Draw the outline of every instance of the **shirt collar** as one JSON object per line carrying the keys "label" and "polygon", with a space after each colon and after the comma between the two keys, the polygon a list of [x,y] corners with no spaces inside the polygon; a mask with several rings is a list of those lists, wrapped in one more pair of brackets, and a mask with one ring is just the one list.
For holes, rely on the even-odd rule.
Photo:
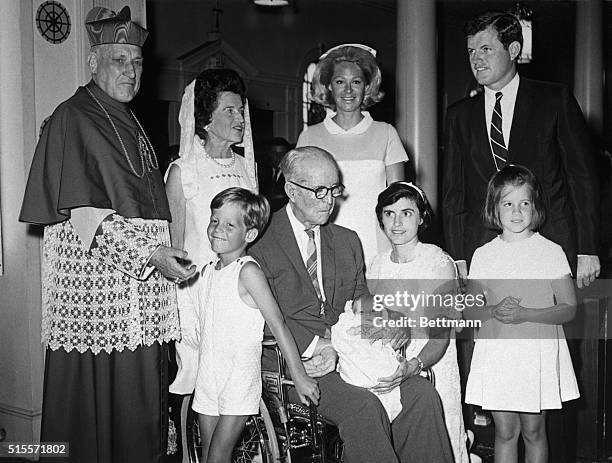
{"label": "shirt collar", "polygon": [[343,134],[361,134],[367,131],[370,127],[373,121],[373,119],[370,114],[366,111],[361,111],[364,117],[358,124],[351,128],[346,131],[332,120],[336,113],[329,111],[326,116],[323,122],[324,126],[332,135]]}
{"label": "shirt collar", "polygon": [[486,97],[495,100],[495,94],[498,92],[502,92],[506,100],[515,99],[518,89],[520,79],[518,71],[508,84],[499,90],[492,90],[485,86],[484,89]]}
{"label": "shirt collar", "polygon": [[[288,203],[286,207],[287,214],[294,234],[296,237],[300,237],[307,236],[305,230],[305,225],[298,220],[293,212],[291,203]],[[315,231],[315,235],[319,233],[320,226],[316,225],[313,229]]]}

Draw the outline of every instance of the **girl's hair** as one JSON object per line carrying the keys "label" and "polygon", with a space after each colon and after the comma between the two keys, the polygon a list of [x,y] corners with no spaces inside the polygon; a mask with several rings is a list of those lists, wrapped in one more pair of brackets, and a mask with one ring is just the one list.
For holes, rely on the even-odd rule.
{"label": "girl's hair", "polygon": [[226,92],[238,93],[244,105],[246,98],[246,88],[244,82],[237,72],[231,69],[208,69],[201,72],[196,78],[194,90],[194,106],[195,132],[202,140],[206,140],[207,136],[207,132],[205,128],[212,120],[212,115],[214,111],[218,106],[218,98],[221,93]]}
{"label": "girl's hair", "polygon": [[376,214],[381,230],[383,227],[382,216],[384,207],[391,205],[403,198],[410,199],[414,201],[419,211],[422,222],[417,229],[419,234],[428,228],[432,221],[433,212],[429,202],[424,192],[418,187],[410,182],[399,181],[391,184],[379,194],[376,207]]}
{"label": "girl's hair", "polygon": [[533,209],[532,219],[530,227],[532,231],[536,231],[542,227],[546,218],[546,200],[541,186],[535,175],[526,167],[518,165],[508,165],[499,171],[489,180],[487,190],[485,205],[483,211],[483,219],[486,227],[500,231],[503,229],[499,217],[499,205],[503,190],[507,186],[520,187],[524,185],[528,185],[531,192],[531,198]]}
{"label": "girl's hair", "polygon": [[384,96],[384,92],[380,90],[381,78],[381,72],[372,54],[362,48],[350,46],[344,46],[332,51],[317,63],[313,76],[311,87],[311,94],[314,101],[324,106],[335,110],[335,104],[329,86],[333,77],[336,64],[343,62],[351,62],[359,66],[364,75],[366,86],[370,84],[370,89],[365,93],[363,101],[361,105],[361,109],[365,109],[382,100]]}
{"label": "girl's hair", "polygon": [[270,207],[266,198],[243,188],[236,187],[232,187],[224,190],[217,194],[212,200],[210,205],[211,209],[218,209],[228,203],[238,204],[242,209],[244,223],[247,229],[256,229],[260,235],[267,225],[270,215]]}

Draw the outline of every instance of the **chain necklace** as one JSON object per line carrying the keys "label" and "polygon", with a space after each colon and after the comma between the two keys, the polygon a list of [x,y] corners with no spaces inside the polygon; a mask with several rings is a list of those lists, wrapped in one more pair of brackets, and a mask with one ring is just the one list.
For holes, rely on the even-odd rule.
{"label": "chain necklace", "polygon": [[123,140],[119,133],[117,128],[109,114],[101,103],[88,87],[85,88],[90,96],[102,110],[110,123],[121,146],[125,157],[133,174],[139,178],[143,178],[146,172],[159,169],[156,157],[155,151],[142,126],[132,111],[128,109],[129,113],[136,123],[138,127],[138,150],[141,167],[141,173],[137,172],[131,160]]}
{"label": "chain necklace", "polygon": [[236,161],[236,153],[230,148],[231,153],[232,151],[231,161],[227,164],[225,164],[217,160],[218,159],[211,156],[210,156],[206,150],[205,145],[205,141],[198,137],[199,142],[203,149],[206,157],[211,160],[216,164],[224,168],[228,169],[233,167]]}

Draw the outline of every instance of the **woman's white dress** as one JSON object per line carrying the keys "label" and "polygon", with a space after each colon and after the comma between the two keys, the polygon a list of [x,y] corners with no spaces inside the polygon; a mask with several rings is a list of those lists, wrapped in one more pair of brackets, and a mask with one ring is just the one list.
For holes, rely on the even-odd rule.
{"label": "woman's white dress", "polygon": [[389,248],[388,240],[381,231],[375,213],[378,195],[386,186],[386,166],[407,161],[408,157],[395,128],[387,123],[374,121],[368,112],[363,112],[364,118],[354,127],[345,131],[333,121],[330,113],[322,123],[308,127],[298,138],[297,146],[315,146],[324,149],[332,154],[338,163],[341,171],[341,181],[346,187],[345,198],[338,201],[333,222],[356,231],[362,243],[366,265],[370,262],[377,253]]}
{"label": "woman's white dress", "polygon": [[[210,204],[215,195],[229,187],[241,187],[255,191],[256,187],[248,173],[245,159],[237,154],[235,162],[231,167],[224,167],[219,164],[230,164],[230,159],[214,159],[208,158],[196,135],[193,145],[193,155],[179,158],[171,164],[180,167],[182,187],[186,202],[184,244],[183,249],[188,252],[188,259],[200,269],[207,263],[216,258],[216,254],[212,251],[206,232],[210,218]],[[196,347],[182,342],[176,344],[178,369],[177,375],[169,390],[175,394],[188,394],[193,391],[197,372],[198,352]],[[198,284],[198,279],[193,284],[177,286],[177,299],[182,333],[192,333],[197,329],[199,308],[194,302]]]}
{"label": "woman's white dress", "polygon": [[253,262],[257,265],[253,258],[245,256],[220,269],[216,268],[217,261],[205,267],[198,293],[201,306],[207,309],[200,312],[201,338],[198,369],[194,399],[192,407],[194,411],[211,416],[224,415],[252,415],[258,412],[262,389],[261,374],[261,360],[264,319],[259,309],[248,306],[240,297],[238,289],[240,271],[247,262]]}
{"label": "woman's white dress", "polygon": [[[537,413],[542,410],[562,408],[560,403],[580,397],[578,387],[562,325],[548,325],[535,323],[505,324],[491,319],[479,330],[475,344],[466,390],[466,402],[478,405],[485,409]],[[567,258],[559,245],[535,233],[529,238],[514,242],[507,242],[498,237],[476,250],[472,259],[469,274],[470,279],[485,283],[487,290],[487,303],[492,306],[507,296],[520,297],[522,307],[543,308],[555,305],[551,281],[571,273]]]}
{"label": "woman's white dress", "polygon": [[[430,292],[429,286],[426,281],[419,284],[419,280],[432,280],[441,279],[435,284],[441,284],[445,281],[440,276],[441,269],[454,262],[443,250],[433,244],[418,243],[414,260],[406,263],[396,263],[391,260],[391,249],[375,257],[367,272],[368,283],[373,294],[377,294],[376,285],[384,286],[385,282],[376,280],[398,280],[409,280],[410,287],[409,291],[417,294],[421,291]],[[469,459],[466,444],[466,436],[462,412],[460,382],[454,331],[451,331],[451,338],[446,351],[440,360],[432,368],[435,375],[435,388],[440,396],[443,407],[445,422],[451,443],[454,457],[456,463],[469,463]],[[426,332],[419,327],[411,329],[412,339],[406,351],[406,358],[409,359],[417,356],[428,341]],[[412,313],[409,317],[418,319],[418,314]]]}

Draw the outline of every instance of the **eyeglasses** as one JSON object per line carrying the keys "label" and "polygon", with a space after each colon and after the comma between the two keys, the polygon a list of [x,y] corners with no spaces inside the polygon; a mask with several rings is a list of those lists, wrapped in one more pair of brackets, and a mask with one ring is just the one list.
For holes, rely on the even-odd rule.
{"label": "eyeglasses", "polygon": [[338,197],[342,195],[345,187],[341,183],[333,185],[330,187],[320,186],[314,189],[297,183],[292,181],[287,181],[303,189],[310,191],[314,193],[317,199],[324,199],[330,191],[333,198]]}

